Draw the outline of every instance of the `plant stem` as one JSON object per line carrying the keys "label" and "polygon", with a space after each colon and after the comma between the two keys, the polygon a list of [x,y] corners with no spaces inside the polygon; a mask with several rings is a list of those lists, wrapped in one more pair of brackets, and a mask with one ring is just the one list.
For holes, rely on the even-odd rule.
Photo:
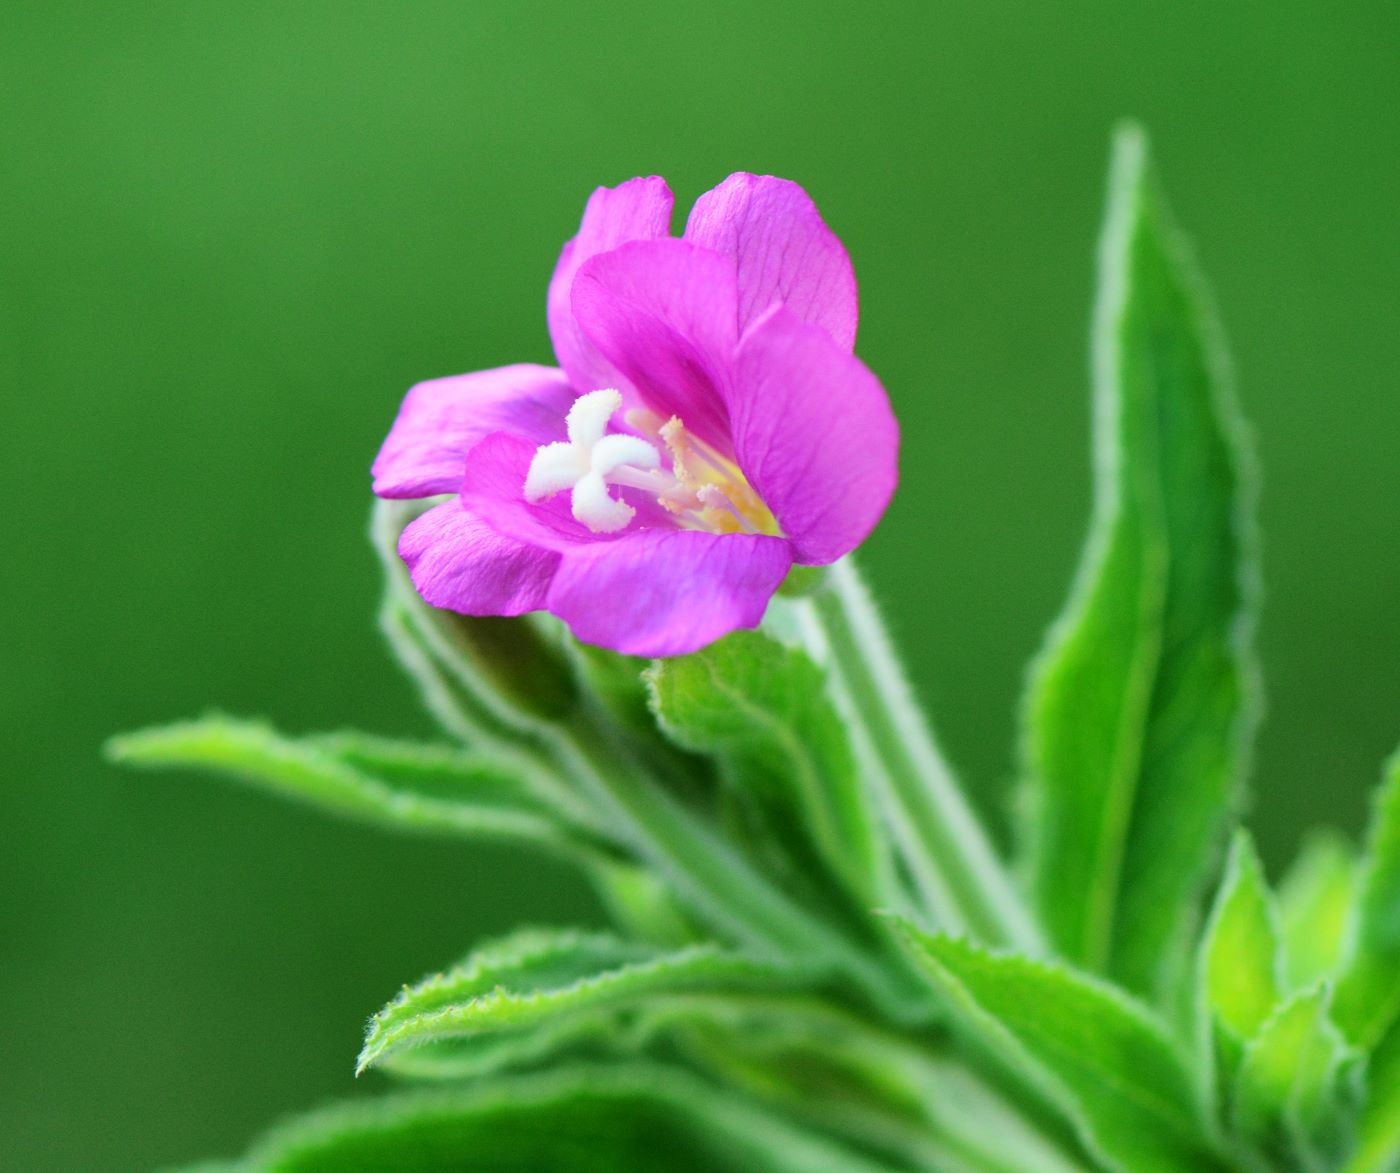
{"label": "plant stem", "polygon": [[827,665],[836,702],[851,727],[858,757],[876,791],[929,916],[944,930],[970,933],[989,943],[1040,951],[1040,935],[978,818],[959,789],[918,708],[876,608],[849,557],[829,568],[824,586],[798,603],[803,633],[813,654]]}
{"label": "plant stem", "polygon": [[645,860],[674,883],[685,902],[707,922],[752,950],[819,966],[824,962],[858,982],[886,1011],[905,1018],[924,1009],[909,985],[878,956],[869,956],[836,929],[791,900],[665,790],[658,779],[636,767],[621,748],[608,741],[586,711],[566,725],[554,744],[568,773],[579,778],[624,825],[616,831]]}

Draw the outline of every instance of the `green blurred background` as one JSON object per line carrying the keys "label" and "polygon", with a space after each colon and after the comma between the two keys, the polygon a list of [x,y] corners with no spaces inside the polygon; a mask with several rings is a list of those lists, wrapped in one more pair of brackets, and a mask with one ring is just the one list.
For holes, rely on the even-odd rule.
{"label": "green blurred background", "polygon": [[369,462],[405,388],[416,379],[549,355],[542,303],[551,265],[593,186],[652,171],[669,176],[682,207],[733,169],[775,172],[805,183],[854,256],[864,295],[860,352],[885,380],[904,423],[903,485],[866,561],[952,756],[1000,820],[1022,667],[1064,594],[1088,515],[1086,328],[1108,132],[1118,115],[1142,117],[1221,301],[1265,468],[1268,601],[1261,642],[1271,688],[1251,816],[1276,869],[1309,821],[1360,825],[1365,791],[1400,734],[1400,327],[1400,21],[1395,4],[922,2],[918,3],[15,3],[0,14],[0,459],[6,562],[0,581],[0,723],[6,774],[0,897],[0,1168],[127,1171],[234,1149],[277,1113],[346,1092],[363,1019],[398,987],[521,917],[549,921],[596,915],[572,876],[530,859],[376,836],[192,777],[121,775],[98,760],[108,732],[217,706],[307,730],[349,723],[399,735],[428,731],[372,627],[378,577],[363,541]]}

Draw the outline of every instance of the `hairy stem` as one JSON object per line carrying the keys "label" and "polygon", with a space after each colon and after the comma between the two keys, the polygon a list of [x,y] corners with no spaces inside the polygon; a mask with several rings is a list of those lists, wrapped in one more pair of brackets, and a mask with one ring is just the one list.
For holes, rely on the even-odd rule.
{"label": "hairy stem", "polygon": [[835,699],[852,730],[855,750],[887,814],[889,825],[929,916],[946,931],[972,933],[986,942],[1039,951],[1039,935],[989,837],[957,785],[918,708],[876,608],[849,557],[829,569],[824,586],[799,603],[803,634],[812,653],[828,667]]}
{"label": "hairy stem", "polygon": [[567,772],[583,781],[602,807],[623,823],[617,830],[641,857],[672,882],[687,905],[713,927],[750,949],[820,967],[824,963],[855,980],[876,1003],[906,1019],[927,1009],[899,971],[877,956],[870,956],[835,928],[784,894],[691,811],[669,795],[657,779],[637,766],[623,747],[606,739],[603,722],[584,713],[566,725],[554,745]]}

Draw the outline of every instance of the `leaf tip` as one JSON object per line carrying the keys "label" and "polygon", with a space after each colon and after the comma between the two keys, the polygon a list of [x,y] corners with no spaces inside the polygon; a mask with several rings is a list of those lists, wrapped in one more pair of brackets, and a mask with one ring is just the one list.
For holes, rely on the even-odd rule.
{"label": "leaf tip", "polygon": [[1238,826],[1231,832],[1227,852],[1225,870],[1227,888],[1240,879],[1247,879],[1252,883],[1262,886],[1264,882],[1264,868],[1249,830]]}
{"label": "leaf tip", "polygon": [[113,765],[128,764],[138,752],[138,748],[141,733],[132,731],[112,735],[105,739],[100,746],[100,752],[103,759]]}
{"label": "leaf tip", "polygon": [[373,1026],[376,1024],[372,1024],[370,1032],[363,1047],[356,1058],[354,1075],[356,1079],[360,1078],[368,1069],[374,1065],[379,1055],[379,1047],[375,1046]]}
{"label": "leaf tip", "polygon": [[104,759],[111,764],[123,766],[153,766],[162,762],[172,740],[189,728],[191,723],[183,722],[148,727],[114,734],[103,742],[100,751]]}
{"label": "leaf tip", "polygon": [[1112,146],[1114,158],[1129,162],[1139,169],[1145,164],[1150,155],[1150,141],[1149,136],[1143,124],[1135,118],[1123,117],[1116,121],[1112,130]]}

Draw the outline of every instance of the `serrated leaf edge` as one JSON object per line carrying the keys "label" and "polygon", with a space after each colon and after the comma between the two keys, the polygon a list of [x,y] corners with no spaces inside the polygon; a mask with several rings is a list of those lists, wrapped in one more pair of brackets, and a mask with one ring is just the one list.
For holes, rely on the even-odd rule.
{"label": "serrated leaf edge", "polygon": [[[415,1046],[438,1040],[531,1025],[557,1015],[572,1014],[598,1007],[622,1005],[630,998],[651,995],[658,997],[681,991],[650,986],[651,980],[672,977],[686,981],[718,979],[745,982],[771,982],[774,986],[793,982],[794,974],[773,964],[710,945],[693,946],[645,961],[627,964],[547,990],[513,991],[502,986],[458,1004],[382,1025],[382,1015],[373,1020],[357,1064],[357,1075],[401,1046]],[[399,1011],[410,1005],[414,990],[403,993],[391,1007]]]}

